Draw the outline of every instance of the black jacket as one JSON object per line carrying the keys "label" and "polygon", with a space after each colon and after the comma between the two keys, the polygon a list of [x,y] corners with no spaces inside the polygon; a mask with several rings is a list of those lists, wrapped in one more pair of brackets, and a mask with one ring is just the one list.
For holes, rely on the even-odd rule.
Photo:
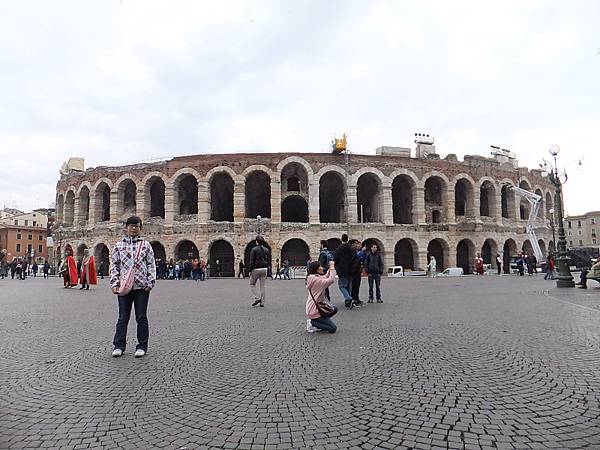
{"label": "black jacket", "polygon": [[336,271],[339,277],[345,277],[353,275],[353,268],[357,262],[360,267],[356,253],[348,243],[342,243],[336,250],[334,254],[334,258]]}
{"label": "black jacket", "polygon": [[378,252],[374,254],[370,251],[365,258],[364,266],[368,274],[382,274],[384,270],[384,266],[383,259],[380,253]]}
{"label": "black jacket", "polygon": [[249,271],[260,268],[266,268],[270,266],[271,259],[269,250],[265,246],[258,245],[251,249],[248,266]]}

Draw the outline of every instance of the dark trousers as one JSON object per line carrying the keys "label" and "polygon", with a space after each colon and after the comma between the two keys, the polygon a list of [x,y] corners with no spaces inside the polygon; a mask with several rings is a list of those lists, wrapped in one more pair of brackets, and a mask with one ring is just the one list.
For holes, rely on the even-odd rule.
{"label": "dark trousers", "polygon": [[361,281],[361,273],[357,273],[352,276],[352,287],[351,292],[353,301],[354,300],[360,300],[359,296]]}
{"label": "dark trousers", "polygon": [[497,267],[497,275],[501,275],[502,268],[501,264],[498,264]]}
{"label": "dark trousers", "polygon": [[131,313],[132,306],[135,306],[135,314],[137,325],[137,337],[138,343],[135,349],[142,349],[147,352],[149,331],[147,315],[147,309],[149,297],[149,292],[143,290],[137,289],[124,296],[118,296],[119,310],[119,316],[116,326],[116,330],[113,342],[114,348],[118,348],[124,351],[126,347],[127,328]]}
{"label": "dark trousers", "polygon": [[369,274],[368,276],[369,294],[369,300],[373,300],[373,284],[375,284],[375,288],[376,298],[377,300],[381,300],[380,282],[381,282],[381,274]]}

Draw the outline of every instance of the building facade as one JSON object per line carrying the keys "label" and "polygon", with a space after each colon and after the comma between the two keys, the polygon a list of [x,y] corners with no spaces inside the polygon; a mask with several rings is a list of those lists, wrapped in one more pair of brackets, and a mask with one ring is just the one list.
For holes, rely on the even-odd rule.
{"label": "building facade", "polygon": [[203,256],[213,262],[219,259],[223,275],[232,275],[238,261],[247,257],[257,231],[262,231],[272,250],[273,259],[289,260],[292,265],[304,266],[309,258],[317,258],[320,240],[326,240],[332,249],[338,246],[343,232],[366,243],[376,242],[381,249],[387,266],[400,265],[411,271],[426,268],[429,254],[436,257],[439,268],[462,266],[468,274],[479,251],[486,262],[495,265],[495,254],[503,254],[506,262],[521,249],[533,251],[524,229],[530,208],[507,185],[516,185],[539,194],[543,199],[535,231],[543,252],[554,247],[547,217],[554,201],[554,189],[539,171],[520,168],[501,159],[467,155],[461,162],[452,154],[441,160],[436,154],[419,158],[387,155],[343,155],[308,153],[265,153],[261,154],[219,154],[176,157],[170,160],[119,167],[100,167],[63,175],[57,185],[55,243],[60,253],[68,243],[81,255],[85,248],[93,249],[96,259],[107,262],[114,243],[123,235],[123,220],[134,213],[144,220],[144,235],[152,244],[158,258],[184,259]]}
{"label": "building facade", "polygon": [[33,262],[34,258],[38,263],[42,263],[48,258],[47,241],[47,231],[45,226],[21,225],[9,225],[0,223],[0,249],[7,249],[7,261],[11,261],[15,258],[23,258]]}
{"label": "building facade", "polygon": [[600,233],[600,211],[592,211],[583,215],[575,216],[569,216],[564,219],[564,225],[568,247],[598,247],[600,243],[600,239],[598,236]]}

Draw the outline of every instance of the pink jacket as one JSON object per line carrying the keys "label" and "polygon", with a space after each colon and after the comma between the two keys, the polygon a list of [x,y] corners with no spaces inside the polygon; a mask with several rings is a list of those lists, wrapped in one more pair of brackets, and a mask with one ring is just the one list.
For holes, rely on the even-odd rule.
{"label": "pink jacket", "polygon": [[306,305],[306,314],[309,319],[317,319],[321,317],[313,299],[310,294],[311,292],[317,302],[324,302],[324,290],[334,283],[336,273],[334,269],[330,269],[325,275],[317,275],[313,274],[308,276],[307,283],[307,287],[310,291],[307,298]]}

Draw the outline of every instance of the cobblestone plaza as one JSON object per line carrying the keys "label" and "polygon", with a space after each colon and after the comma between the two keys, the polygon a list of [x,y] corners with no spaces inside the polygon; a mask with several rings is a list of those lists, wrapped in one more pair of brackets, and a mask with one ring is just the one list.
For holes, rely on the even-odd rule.
{"label": "cobblestone plaza", "polygon": [[[127,353],[118,360],[109,356],[118,307],[105,279],[92,291],[64,290],[60,279],[0,280],[0,449],[42,448],[293,449],[499,448],[600,448],[600,290],[591,285],[589,290],[558,290],[540,277],[488,277],[383,279],[384,304],[369,304],[360,309],[342,311],[335,317],[339,333],[328,335],[305,332],[303,280],[269,281],[266,308],[250,308],[248,280],[160,281],[151,296],[149,309],[150,341],[148,356],[134,360],[135,326],[130,324]],[[341,304],[339,292],[333,289],[335,302]],[[361,294],[366,299],[366,279]]]}

